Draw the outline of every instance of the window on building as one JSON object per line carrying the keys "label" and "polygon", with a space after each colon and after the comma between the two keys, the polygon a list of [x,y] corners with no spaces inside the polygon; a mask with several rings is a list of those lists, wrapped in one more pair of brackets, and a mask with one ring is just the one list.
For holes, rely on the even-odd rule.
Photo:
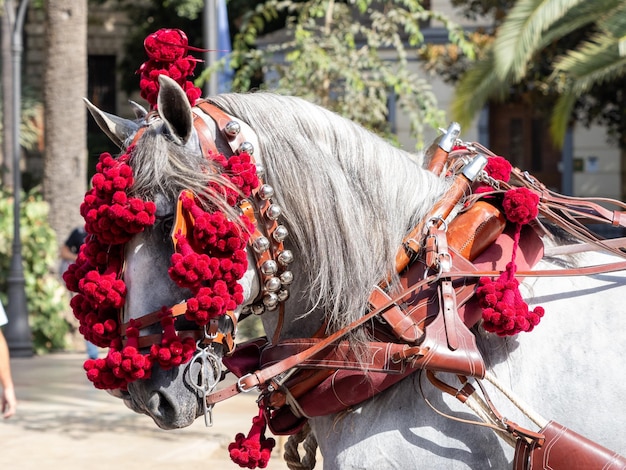
{"label": "window on building", "polygon": [[548,117],[540,115],[531,107],[527,105],[514,103],[505,103],[501,104],[491,104],[489,111],[489,131],[490,149],[497,154],[506,158],[516,167],[529,172],[549,188],[559,191],[561,186],[561,174],[559,170],[559,163],[561,159],[561,152],[553,145],[548,132]]}

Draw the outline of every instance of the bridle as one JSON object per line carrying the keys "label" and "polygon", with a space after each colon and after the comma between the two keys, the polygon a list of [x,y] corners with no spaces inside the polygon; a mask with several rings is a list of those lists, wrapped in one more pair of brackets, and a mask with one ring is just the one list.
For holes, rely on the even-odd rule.
{"label": "bridle", "polygon": [[[211,405],[207,405],[206,397],[214,390],[222,375],[221,357],[232,352],[235,346],[235,335],[238,321],[251,314],[260,315],[267,311],[278,311],[278,321],[274,340],[278,340],[284,320],[284,303],[289,297],[289,286],[294,278],[289,266],[293,261],[293,253],[284,247],[284,241],[288,234],[286,227],[280,224],[278,220],[282,212],[280,207],[272,201],[274,189],[264,182],[264,167],[253,159],[258,147],[256,135],[247,124],[228,115],[223,111],[207,101],[200,101],[193,109],[193,126],[197,135],[201,152],[205,158],[219,153],[213,134],[203,115],[212,119],[221,135],[226,141],[233,155],[238,155],[244,152],[248,154],[256,168],[259,184],[249,197],[241,201],[237,206],[252,228],[248,242],[248,249],[252,249],[256,263],[256,269],[260,284],[260,289],[256,299],[246,304],[238,314],[234,311],[227,311],[225,316],[230,320],[231,327],[222,332],[220,318],[212,318],[203,328],[191,330],[176,330],[176,334],[180,339],[191,338],[196,342],[197,350],[189,364],[200,364],[200,382],[191,381],[195,389],[203,395],[205,424],[212,425]],[[175,220],[170,234],[176,251],[178,236],[191,233],[195,221],[184,209],[180,197],[177,204]],[[188,308],[186,301],[134,318],[131,322],[138,322],[144,328],[159,324],[162,318],[162,311],[166,308],[175,319],[184,316]],[[151,111],[144,120],[145,124],[137,131],[130,145],[137,144],[149,126],[159,115]],[[161,341],[162,334],[149,334],[137,338],[139,348],[146,348]],[[129,321],[121,326],[122,333],[131,325]],[[194,196],[187,190],[188,197]]]}

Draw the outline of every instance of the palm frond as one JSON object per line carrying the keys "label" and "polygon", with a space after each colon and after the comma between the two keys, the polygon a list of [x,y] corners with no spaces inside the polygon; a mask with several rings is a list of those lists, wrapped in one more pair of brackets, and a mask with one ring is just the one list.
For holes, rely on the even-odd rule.
{"label": "palm frond", "polygon": [[[554,24],[566,16],[568,12],[586,0],[518,0],[497,33],[494,48],[496,59],[496,73],[501,79],[510,75],[516,80],[524,76],[529,59],[537,49],[542,40],[542,35]],[[588,2],[598,6],[598,2]]]}
{"label": "palm frond", "polygon": [[562,73],[568,77],[568,91],[578,96],[590,90],[594,85],[599,84],[626,74],[626,56],[620,56],[618,39],[598,33],[592,38],[584,43],[576,50],[570,51],[555,63],[555,74]]}
{"label": "palm frond", "polygon": [[607,17],[611,17],[620,13],[618,8],[626,6],[626,0],[604,0],[602,9],[598,8],[597,3],[593,2],[583,2],[572,8],[559,20],[552,24],[548,30],[544,32],[531,55],[543,49],[552,43],[566,36],[572,32],[594,22],[597,25],[607,24]]}
{"label": "palm frond", "polygon": [[555,145],[560,148],[563,144],[567,130],[570,124],[574,107],[578,98],[574,93],[565,93],[560,96],[552,112],[550,123],[550,135]]}
{"label": "palm frond", "polygon": [[624,37],[626,34],[626,0],[615,0],[615,6],[605,11],[606,12],[602,21],[598,21],[597,25],[599,29],[608,33],[618,38]]}
{"label": "palm frond", "polygon": [[501,80],[495,72],[493,51],[490,49],[484,58],[474,63],[473,67],[466,72],[458,83],[454,93],[453,99],[451,104],[450,113],[452,119],[459,122],[462,127],[469,126],[474,118],[482,109],[490,99],[503,100],[509,87],[509,82],[505,80]]}

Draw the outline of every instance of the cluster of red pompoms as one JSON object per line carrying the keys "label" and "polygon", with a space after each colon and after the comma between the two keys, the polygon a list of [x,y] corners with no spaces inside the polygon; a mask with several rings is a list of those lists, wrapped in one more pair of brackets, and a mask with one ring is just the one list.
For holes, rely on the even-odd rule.
{"label": "cluster of red pompoms", "polygon": [[[118,279],[123,255],[123,244],[146,227],[154,224],[156,207],[152,202],[128,197],[127,192],[133,182],[132,170],[127,163],[132,149],[117,160],[106,153],[102,154],[93,179],[93,187],[86,195],[81,210],[89,234],[74,264],[63,274],[68,289],[78,293],[71,300],[72,309],[80,324],[79,330],[88,340],[101,347],[110,347],[106,359],[88,360],[85,364],[87,375],[97,388],[126,388],[129,382],[149,377],[152,364],[157,362],[164,370],[190,361],[196,349],[194,338],[189,337],[181,340],[176,332],[171,311],[165,308],[161,320],[163,335],[160,345],[152,344],[149,354],[142,354],[137,346],[139,323],[132,323],[125,333],[128,339],[125,347],[121,341],[119,312],[125,301],[126,287],[122,279]],[[179,234],[177,242],[178,251],[172,257],[171,278],[180,286],[189,288],[194,295],[187,301],[188,307],[186,317],[201,326],[235,308],[243,302],[243,290],[238,281],[247,269],[246,245],[250,234],[238,224],[229,220],[221,211],[207,212],[185,191],[181,196],[184,210],[188,212],[193,225],[188,235]],[[259,184],[254,165],[247,155],[227,162],[222,155],[212,155],[228,172],[224,176],[246,196]],[[222,194],[237,194],[236,203],[241,195],[226,186],[220,189]],[[241,222],[248,223],[242,216]]]}
{"label": "cluster of red pompoms", "polygon": [[144,201],[140,199],[128,197],[126,190],[133,185],[132,168],[125,162],[133,148],[129,148],[125,158],[114,159],[109,153],[103,153],[96,167],[97,172],[92,179],[92,189],[85,195],[85,199],[80,208],[80,212],[85,220],[85,228],[87,232],[95,236],[101,243],[115,245],[122,244],[128,241],[135,235],[154,223],[155,219],[156,205],[151,201]]}
{"label": "cluster of red pompoms", "polygon": [[[247,258],[244,250],[250,235],[234,222],[229,220],[220,212],[207,212],[199,206],[196,198],[186,193],[181,193],[182,210],[187,211],[194,222],[190,242],[186,234],[177,233],[177,252],[172,255],[172,265],[169,271],[170,277],[177,285],[190,289],[194,295],[187,302],[186,318],[204,326],[213,318],[225,314],[227,310],[232,310],[243,301],[243,289],[237,281],[242,277],[247,268]],[[241,218],[242,223],[246,220]]]}
{"label": "cluster of red pompoms", "polygon": [[106,358],[90,359],[85,362],[84,369],[86,370],[88,379],[93,383],[96,388],[103,389],[112,389],[117,388],[126,389],[128,383],[136,380],[149,378],[151,374],[152,364],[152,360],[150,356],[141,354],[137,347],[139,332],[131,320],[131,325],[127,330],[128,342],[124,347],[119,338],[113,341]]}
{"label": "cluster of red pompoms", "polygon": [[190,337],[185,338],[181,340],[178,336],[174,324],[175,320],[170,311],[164,308],[161,317],[161,324],[163,332],[163,337],[160,345],[153,344],[150,349],[150,356],[153,361],[157,362],[162,369],[168,369],[189,362],[196,350],[196,345],[194,339]]}
{"label": "cluster of red pompoms", "polygon": [[117,272],[107,272],[101,275],[97,270],[93,270],[86,273],[84,277],[79,282],[79,288],[87,301],[93,304],[96,304],[105,308],[111,308],[118,309],[122,307],[125,301],[126,289],[125,283],[121,280],[117,278]]}
{"label": "cluster of red pompoms", "polygon": [[504,195],[502,203],[506,218],[515,225],[514,240],[511,262],[507,263],[506,270],[495,281],[486,277],[480,279],[478,288],[476,292],[479,303],[482,308],[483,326],[486,330],[502,336],[531,331],[540,321],[544,314],[544,309],[538,306],[534,310],[530,311],[527,304],[523,301],[519,289],[519,281],[515,278],[516,268],[515,259],[522,226],[531,222],[538,214],[539,197],[528,189],[523,187],[508,190]]}
{"label": "cluster of red pompoms", "polygon": [[[223,167],[222,175],[231,181],[238,189],[244,197],[250,196],[252,190],[259,186],[259,179],[257,174],[255,165],[251,162],[251,157],[247,152],[243,152],[238,155],[233,155],[227,159],[224,155],[211,154],[211,159]],[[218,186],[214,184],[213,187],[214,190],[223,192],[229,204],[234,206],[240,195],[236,190],[223,186]]]}
{"label": "cluster of red pompoms", "polygon": [[275,444],[274,438],[265,438],[265,434],[266,422],[262,410],[260,410],[258,416],[254,417],[252,423],[252,428],[246,437],[243,433],[236,434],[235,441],[228,445],[229,454],[232,460],[243,468],[265,468],[268,464],[271,452]]}
{"label": "cluster of red pompoms", "polygon": [[160,74],[168,76],[177,82],[184,90],[192,107],[201,95],[201,90],[186,78],[192,75],[198,60],[191,55],[184,56],[190,48],[187,37],[183,31],[176,29],[161,29],[145,38],[144,47],[150,60],[143,63],[139,70],[141,96],[149,102],[152,108],[156,108],[159,88],[158,78]]}
{"label": "cluster of red pompoms", "polygon": [[483,309],[483,326],[486,330],[497,334],[501,336],[512,335],[522,332],[529,332],[539,323],[544,314],[544,309],[538,305],[534,310],[530,311],[526,302],[524,302],[519,291],[519,283],[515,276],[514,262],[507,263],[506,271],[495,281],[488,278],[481,278],[476,292],[480,305]]}
{"label": "cluster of red pompoms", "polygon": [[92,187],[86,194],[81,207],[81,214],[85,220],[85,229],[89,235],[81,248],[76,261],[68,268],[63,277],[69,290],[77,293],[70,302],[75,317],[79,320],[79,330],[88,340],[101,347],[109,347],[112,341],[119,336],[119,323],[118,312],[125,302],[126,286],[118,277],[121,266],[123,244],[146,227],[154,223],[156,207],[153,202],[127,197],[127,191],[134,181],[131,167],[126,163],[133,149],[129,147],[128,152],[116,160],[108,153],[103,153],[96,167],[96,173],[92,179]]}

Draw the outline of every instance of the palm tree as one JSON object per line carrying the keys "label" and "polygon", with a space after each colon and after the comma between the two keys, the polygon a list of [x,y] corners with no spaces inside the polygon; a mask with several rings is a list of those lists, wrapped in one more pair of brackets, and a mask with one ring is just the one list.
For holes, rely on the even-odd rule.
{"label": "palm tree", "polygon": [[485,56],[467,72],[458,85],[453,103],[452,117],[463,124],[468,124],[490,99],[501,100],[508,96],[510,88],[526,79],[537,80],[527,76],[534,62],[543,54],[554,54],[552,47],[560,41],[567,40],[584,31],[573,47],[563,51],[552,64],[549,73],[539,78],[544,88],[556,93],[558,97],[552,113],[550,131],[555,142],[561,146],[567,129],[571,122],[574,108],[579,99],[596,87],[626,77],[626,0],[518,0],[497,32],[495,39],[485,52]]}

